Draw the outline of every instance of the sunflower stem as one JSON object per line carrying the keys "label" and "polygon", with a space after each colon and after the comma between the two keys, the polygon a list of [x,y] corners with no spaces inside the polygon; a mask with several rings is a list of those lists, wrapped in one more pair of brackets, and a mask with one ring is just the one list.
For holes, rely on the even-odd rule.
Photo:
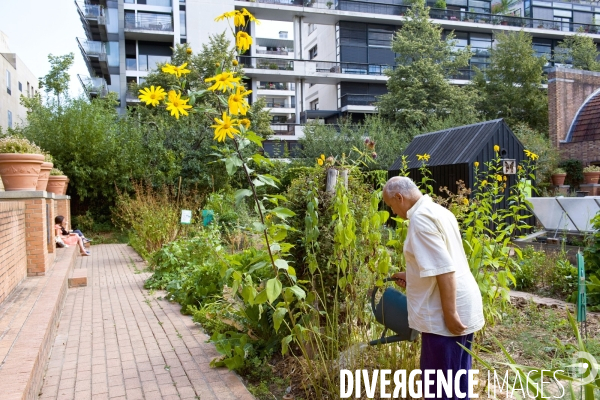
{"label": "sunflower stem", "polygon": [[[239,148],[238,140],[235,137],[233,140],[235,146],[236,152],[239,158],[242,162],[244,171],[252,191],[255,202],[260,216],[261,222],[264,227],[265,223],[264,216],[262,210],[257,194],[255,186],[251,178],[247,168],[246,164]],[[274,271],[275,275],[278,276],[278,269],[275,264],[273,256],[271,251],[270,244],[266,228],[263,231],[263,232],[267,248]]]}

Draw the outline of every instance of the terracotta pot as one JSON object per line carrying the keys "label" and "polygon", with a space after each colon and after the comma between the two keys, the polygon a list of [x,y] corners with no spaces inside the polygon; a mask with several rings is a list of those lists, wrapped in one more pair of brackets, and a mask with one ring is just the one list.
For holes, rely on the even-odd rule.
{"label": "terracotta pot", "polygon": [[45,191],[48,181],[50,175],[50,171],[53,167],[53,163],[49,162],[45,162],[43,163],[42,163],[40,172],[37,183],[36,188],[37,191]]}
{"label": "terracotta pot", "polygon": [[565,173],[561,174],[552,174],[552,181],[554,186],[559,186],[564,185],[565,179],[567,174]]}
{"label": "terracotta pot", "polygon": [[65,195],[66,195],[67,190],[69,182],[70,182],[70,178],[69,180],[68,176],[64,186],[64,190],[62,194]]}
{"label": "terracotta pot", "polygon": [[36,154],[24,154],[4,153],[0,155],[0,175],[2,179],[5,191],[35,191],[40,173],[42,163],[44,162],[44,155]]}
{"label": "terracotta pot", "polygon": [[52,193],[54,193],[58,195],[62,195],[65,189],[65,185],[68,179],[67,176],[62,175],[58,176],[54,176],[50,175],[46,191]]}
{"label": "terracotta pot", "polygon": [[600,177],[600,172],[585,172],[583,173],[584,177],[584,183],[589,184],[598,184],[598,181]]}

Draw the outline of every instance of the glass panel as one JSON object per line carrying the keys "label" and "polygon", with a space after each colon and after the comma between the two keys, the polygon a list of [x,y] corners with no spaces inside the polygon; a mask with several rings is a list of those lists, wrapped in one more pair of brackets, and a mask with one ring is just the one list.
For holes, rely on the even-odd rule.
{"label": "glass panel", "polygon": [[146,1],[147,5],[157,6],[170,7],[171,5],[171,0],[148,0]]}
{"label": "glass panel", "polygon": [[554,2],[552,3],[554,8],[571,9],[572,9],[572,4],[568,3]]}
{"label": "glass panel", "polygon": [[180,16],[180,34],[182,35],[186,35],[186,11],[184,10],[180,10],[179,14]]}
{"label": "glass panel", "polygon": [[119,32],[118,21],[119,21],[118,14],[118,9],[114,8],[109,8],[105,10],[107,13],[107,32],[110,33],[117,33]]}
{"label": "glass panel", "polygon": [[139,55],[139,70],[142,71],[148,71],[148,56],[146,55]]}
{"label": "glass panel", "polygon": [[129,70],[137,70],[137,63],[135,58],[127,58],[126,61],[126,69]]}
{"label": "glass panel", "polygon": [[572,18],[572,11],[558,10],[554,10],[554,16],[557,17],[561,17]]}
{"label": "glass panel", "polygon": [[106,45],[106,50],[108,62],[108,65],[112,67],[118,67],[120,64],[119,59],[120,61],[119,46],[119,42],[107,42]]}
{"label": "glass panel", "polygon": [[120,76],[118,75],[110,75],[111,77],[111,83],[112,84],[108,85],[108,90],[114,92],[121,94],[120,93]]}
{"label": "glass panel", "polygon": [[162,56],[148,55],[148,68],[151,70],[155,69],[157,64],[160,63],[166,63],[171,61],[171,57],[167,56]]}
{"label": "glass panel", "polygon": [[573,8],[574,10],[589,11],[591,11],[592,10],[590,6],[575,5],[574,3]]}
{"label": "glass panel", "polygon": [[135,0],[125,0],[125,3],[134,4],[135,2]]}

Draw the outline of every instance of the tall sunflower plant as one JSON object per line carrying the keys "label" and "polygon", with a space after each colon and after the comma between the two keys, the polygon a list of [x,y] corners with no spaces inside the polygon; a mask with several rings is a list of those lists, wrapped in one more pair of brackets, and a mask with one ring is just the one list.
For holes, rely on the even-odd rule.
{"label": "tall sunflower plant", "polygon": [[[259,196],[256,188],[267,185],[277,187],[279,180],[272,175],[256,173],[254,167],[273,163],[257,151],[247,156],[253,145],[257,148],[262,148],[263,139],[252,130],[253,122],[249,112],[250,108],[248,97],[252,92],[244,85],[244,71],[235,58],[231,63],[227,59],[216,65],[216,73],[202,81],[202,87],[189,87],[185,77],[190,73],[186,62],[179,66],[167,64],[161,68],[162,73],[177,81],[168,89],[154,86],[140,90],[139,99],[149,106],[162,108],[176,119],[185,118],[191,113],[204,113],[212,117],[214,124],[210,127],[214,130],[215,156],[224,163],[228,174],[233,176],[240,168],[247,179],[248,187],[235,192],[235,197],[238,202],[250,196],[254,201],[258,219],[250,228],[262,236],[267,255],[265,259],[255,259],[248,272],[242,273],[231,268],[226,268],[221,272],[230,284],[234,293],[238,293],[247,305],[258,306],[260,313],[268,313],[276,331],[283,337],[291,332],[298,317],[291,305],[304,302],[307,294],[297,281],[295,270],[286,259],[292,246],[284,241],[291,228],[285,221],[296,213],[280,205],[287,200],[283,195],[271,195]],[[253,43],[253,39],[248,32],[250,22],[260,23],[246,8],[225,13],[217,17],[215,21],[227,21],[234,39],[236,57],[245,54]],[[251,273],[269,266],[272,271],[270,279],[260,283]],[[228,365],[225,357],[227,367],[234,368],[238,366],[231,358]],[[205,102],[207,96],[212,96],[215,101]],[[290,343],[288,338],[281,345]],[[207,109],[206,103],[214,105]]]}

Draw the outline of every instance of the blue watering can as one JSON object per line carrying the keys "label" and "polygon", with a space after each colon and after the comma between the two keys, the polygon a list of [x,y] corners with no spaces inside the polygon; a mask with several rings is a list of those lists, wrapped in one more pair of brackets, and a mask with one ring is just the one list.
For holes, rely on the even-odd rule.
{"label": "blue watering can", "polygon": [[[381,344],[385,344],[402,341],[415,341],[420,332],[414,330],[409,327],[408,318],[407,299],[405,295],[396,289],[389,287],[385,289],[379,303],[375,305],[375,298],[379,288],[375,287],[372,292],[371,302],[372,310],[377,321],[385,327],[380,339],[369,342],[370,346]],[[396,335],[385,337],[388,329],[392,330]],[[386,282],[393,281],[393,278],[388,278],[383,281]]]}

